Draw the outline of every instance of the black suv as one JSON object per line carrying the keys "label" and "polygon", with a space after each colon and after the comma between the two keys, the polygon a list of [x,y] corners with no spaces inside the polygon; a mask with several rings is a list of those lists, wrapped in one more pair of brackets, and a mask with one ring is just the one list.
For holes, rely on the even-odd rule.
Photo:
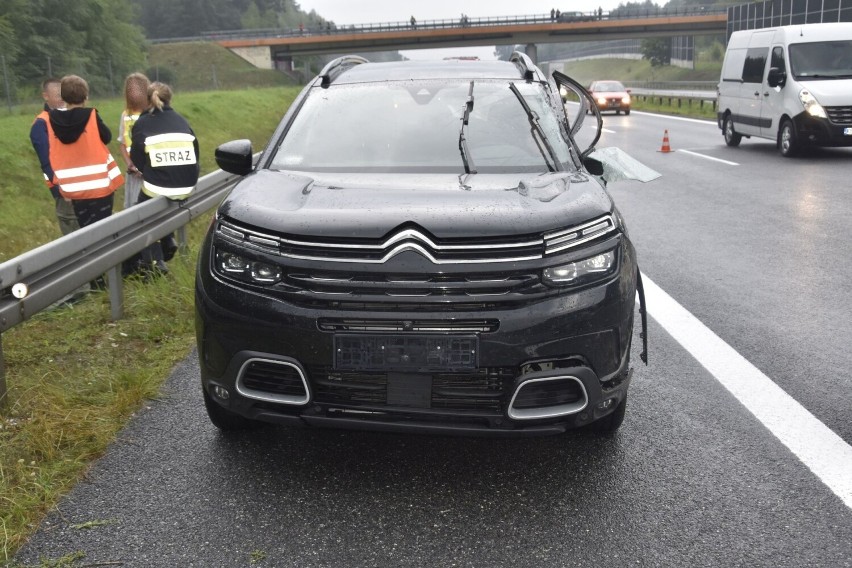
{"label": "black suv", "polygon": [[[249,140],[228,141],[216,150],[219,167],[244,177],[220,206],[201,249],[196,280],[197,340],[204,400],[212,423],[224,430],[254,427],[264,422],[394,431],[512,435],[549,434],[588,424],[604,432],[613,432],[623,421],[631,375],[630,357],[637,287],[642,286],[635,253],[621,217],[605,187],[606,166],[578,146],[574,135],[593,102],[580,84],[557,72],[552,83],[524,54],[515,53],[510,62],[432,61],[372,63],[354,55],[333,61],[298,95],[255,165]],[[566,116],[566,94],[578,109],[575,123]]]}

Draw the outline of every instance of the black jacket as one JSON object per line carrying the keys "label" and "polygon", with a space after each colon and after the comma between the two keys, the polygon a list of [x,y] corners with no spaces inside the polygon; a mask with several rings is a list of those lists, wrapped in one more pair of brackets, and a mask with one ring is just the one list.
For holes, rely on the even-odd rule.
{"label": "black jacket", "polygon": [[186,120],[168,105],[161,110],[143,113],[133,126],[130,157],[132,162],[143,175],[143,189],[148,195],[164,193],[148,191],[154,186],[162,188],[189,188],[196,185],[199,174],[199,149],[197,137],[193,139],[192,146],[194,154],[194,163],[171,163],[158,167],[153,167],[151,163],[151,150],[149,138],[156,135],[175,133],[189,134],[194,137],[194,133]]}
{"label": "black jacket", "polygon": [[65,144],[70,144],[76,142],[83,133],[92,112],[96,113],[97,124],[101,141],[107,145],[111,140],[111,131],[102,121],[95,108],[79,107],[68,110],[64,109],[54,109],[49,112],[50,123],[58,139]]}

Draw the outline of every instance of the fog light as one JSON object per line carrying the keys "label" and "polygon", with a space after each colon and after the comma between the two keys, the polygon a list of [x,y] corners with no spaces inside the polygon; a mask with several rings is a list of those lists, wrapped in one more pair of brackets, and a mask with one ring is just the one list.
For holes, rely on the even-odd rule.
{"label": "fog light", "polygon": [[220,399],[225,400],[229,399],[229,391],[223,387],[217,385],[213,387],[213,391],[214,395]]}
{"label": "fog light", "polygon": [[597,408],[601,410],[606,410],[613,407],[615,403],[615,399],[614,398],[610,398],[610,399],[605,400],[597,405]]}

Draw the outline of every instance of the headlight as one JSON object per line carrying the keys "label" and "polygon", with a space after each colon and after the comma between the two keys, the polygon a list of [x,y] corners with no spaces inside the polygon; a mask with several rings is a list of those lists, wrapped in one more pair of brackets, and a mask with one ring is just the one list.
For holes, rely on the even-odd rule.
{"label": "headlight", "polygon": [[261,262],[247,259],[237,254],[228,251],[216,250],[214,268],[219,274],[245,282],[254,284],[267,285],[275,284],[282,279],[283,273],[279,267]]}
{"label": "headlight", "polygon": [[823,118],[827,118],[826,112],[813,95],[807,90],[804,89],[800,91],[799,96],[800,100],[803,105],[805,111],[813,117]]}
{"label": "headlight", "polygon": [[631,103],[631,99],[629,95],[627,95],[621,99],[621,103],[629,105]]}
{"label": "headlight", "polygon": [[544,269],[543,274],[543,279],[545,283],[556,286],[572,286],[586,284],[605,279],[614,274],[616,270],[616,251],[614,249],[586,259]]}
{"label": "headlight", "polygon": [[597,103],[600,105],[606,105],[607,101],[608,100],[604,97],[600,97],[597,99]]}

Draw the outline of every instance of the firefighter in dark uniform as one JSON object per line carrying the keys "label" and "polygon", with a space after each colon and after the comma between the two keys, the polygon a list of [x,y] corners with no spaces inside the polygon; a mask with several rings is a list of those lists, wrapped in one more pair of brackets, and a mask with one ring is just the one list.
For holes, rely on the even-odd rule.
{"label": "firefighter in dark uniform", "polygon": [[[150,108],[140,116],[132,128],[131,161],[142,174],[143,181],[139,199],[140,203],[157,196],[178,200],[185,199],[195,188],[199,175],[199,148],[197,139],[187,121],[171,107],[172,92],[169,86],[160,82],[154,82],[149,86],[148,97]],[[168,272],[163,261],[163,251],[158,241],[142,252],[143,261],[150,267],[161,272]]]}

